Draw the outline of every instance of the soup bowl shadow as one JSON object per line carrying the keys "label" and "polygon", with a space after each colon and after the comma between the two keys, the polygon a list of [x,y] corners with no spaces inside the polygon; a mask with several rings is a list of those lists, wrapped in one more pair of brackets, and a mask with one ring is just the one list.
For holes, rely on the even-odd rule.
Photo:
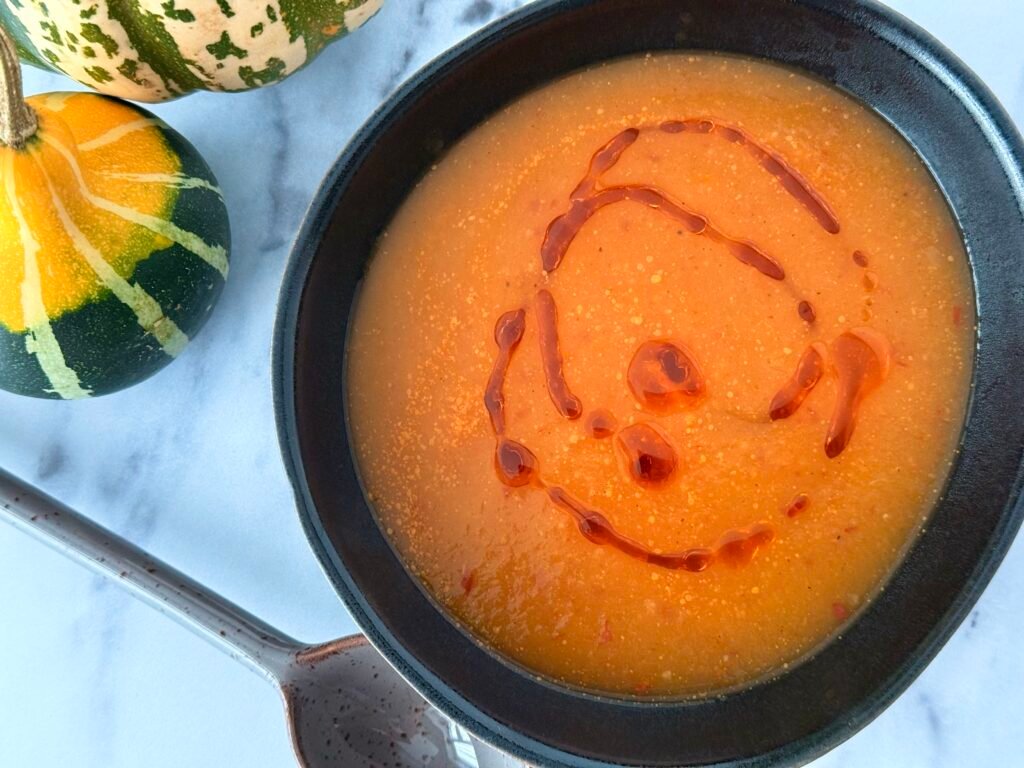
{"label": "soup bowl shadow", "polygon": [[[908,21],[877,3],[806,0],[540,0],[488,27],[431,63],[396,92],[356,135],[324,180],[299,237],[284,281],[275,340],[274,369],[276,408],[283,451],[308,539],[340,596],[374,645],[431,703],[481,737],[535,765],[579,768],[612,765],[790,765],[803,763],[834,747],[873,719],[909,685],[957,628],[989,580],[1020,526],[1024,427],[1020,390],[1024,377],[1024,218],[1024,147],[1011,121],[983,84],[945,48]],[[963,235],[974,284],[978,323],[971,395],[958,453],[940,500],[881,594],[826,646],[778,676],[716,696],[695,700],[646,700],[598,696],[550,683],[496,655],[451,621],[408,571],[380,529],[361,486],[346,421],[345,348],[351,310],[376,239],[414,184],[459,138],[503,104],[561,75],[609,58],[643,52],[681,49],[712,50],[760,57],[811,72],[870,106],[912,144],[937,180]]]}

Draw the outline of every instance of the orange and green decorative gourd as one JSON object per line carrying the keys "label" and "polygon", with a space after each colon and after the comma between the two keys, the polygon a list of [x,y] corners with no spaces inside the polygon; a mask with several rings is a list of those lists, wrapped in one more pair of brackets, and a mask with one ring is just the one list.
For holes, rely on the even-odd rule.
{"label": "orange and green decorative gourd", "polygon": [[310,62],[327,44],[363,24],[379,10],[384,0],[0,0],[0,22],[17,41],[19,53],[26,62],[57,70],[105,94],[143,102],[163,101],[198,90],[242,91],[278,82]]}
{"label": "orange and green decorative gourd", "polygon": [[20,394],[46,398],[74,399],[111,393],[145,379],[177,357],[206,321],[223,287],[228,271],[229,227],[225,204],[211,170],[191,145],[154,115],[116,99],[94,94],[51,93],[22,99],[19,67],[13,46],[0,29],[0,388]]}

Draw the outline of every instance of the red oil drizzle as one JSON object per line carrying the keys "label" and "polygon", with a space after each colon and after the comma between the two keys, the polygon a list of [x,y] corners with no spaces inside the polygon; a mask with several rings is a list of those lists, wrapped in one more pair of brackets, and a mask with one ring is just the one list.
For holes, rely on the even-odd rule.
{"label": "red oil drizzle", "polygon": [[807,509],[810,503],[809,497],[805,494],[802,493],[795,496],[786,507],[785,514],[791,518],[795,517]]}
{"label": "red oil drizzle", "polygon": [[636,128],[628,128],[617,135],[593,155],[590,164],[587,174],[570,195],[571,200],[580,200],[586,198],[595,191],[600,176],[616,164],[624,151],[636,141],[640,134],[640,130]]}
{"label": "red oil drizzle", "polygon": [[642,344],[634,354],[627,372],[627,382],[636,399],[647,409],[658,412],[668,412],[695,404],[706,391],[704,377],[695,360],[681,345],[665,340],[650,340]]}
{"label": "red oil drizzle", "polygon": [[756,523],[747,528],[729,531],[722,535],[716,547],[717,558],[725,563],[734,567],[745,566],[751,561],[759,549],[772,541],[774,537],[774,531],[768,523]]}
{"label": "red oil drizzle", "polygon": [[[499,350],[483,397],[496,439],[494,466],[501,482],[510,487],[533,485],[545,491],[552,503],[571,514],[582,534],[594,543],[611,545],[625,554],[663,568],[702,571],[718,560],[734,566],[745,566],[775,535],[767,522],[725,532],[714,547],[696,547],[672,553],[659,553],[618,532],[602,513],[589,507],[558,486],[548,486],[540,477],[539,460],[524,444],[506,437],[504,384],[512,355],[523,337],[526,311],[519,309],[501,315],[493,333]],[[653,208],[675,220],[690,233],[705,236],[722,245],[741,262],[774,280],[785,280],[783,267],[754,243],[725,235],[704,216],[655,187],[644,185],[599,187],[600,177],[614,165],[647,127],[622,130],[593,155],[586,175],[570,195],[570,209],[550,222],[541,249],[542,266],[547,273],[557,269],[578,233],[596,212],[616,202],[633,202]],[[849,441],[861,399],[886,378],[891,354],[886,339],[868,328],[844,332],[832,345],[832,359],[839,381],[839,394],[826,441],[826,453],[832,458],[840,453]],[[663,412],[695,403],[705,392],[704,377],[692,356],[681,345],[654,339],[640,346],[629,365],[629,386],[639,401],[650,410]],[[839,233],[839,223],[829,206],[801,175],[780,156],[756,142],[744,130],[703,118],[663,122],[657,129],[667,133],[715,134],[744,148],[830,233]],[[616,443],[628,462],[632,479],[648,487],[669,482],[678,465],[678,455],[666,436],[652,424],[640,423],[620,430]],[[556,302],[550,292],[542,288],[535,297],[541,350],[549,395],[561,415],[574,420],[582,414],[582,405],[565,381],[558,335]],[[806,350],[793,377],[772,400],[771,419],[790,417],[821,378],[828,349],[817,342]],[[614,435],[618,423],[610,412],[599,409],[589,415],[584,428],[596,439]],[[798,315],[808,323],[815,322],[815,308],[805,299],[798,304]],[[791,518],[808,506],[807,495],[799,494],[785,511]],[[856,250],[853,261],[866,268],[867,256]],[[467,594],[473,587],[473,574],[462,585]]]}
{"label": "red oil drizzle", "polygon": [[781,280],[785,278],[785,271],[778,262],[750,241],[733,238],[718,230],[705,216],[690,209],[657,188],[643,185],[624,185],[604,188],[585,198],[575,199],[567,212],[554,219],[548,226],[541,249],[542,265],[545,271],[552,272],[558,268],[576,236],[593,215],[606,206],[625,201],[636,202],[656,210],[678,222],[690,233],[707,236],[715,242],[724,244],[732,256],[772,279]]}
{"label": "red oil drizzle", "polygon": [[[504,384],[512,355],[522,338],[525,327],[525,310],[520,309],[503,313],[495,325],[494,336],[498,352],[488,383],[484,399],[496,440],[494,466],[500,481],[508,487],[520,487],[532,484],[545,491],[553,503],[572,514],[581,533],[596,544],[608,544],[628,555],[659,567],[697,572],[705,570],[716,559],[716,549],[697,547],[674,553],[658,553],[619,533],[602,513],[585,505],[560,487],[547,485],[540,477],[539,461],[533,452],[520,442],[505,437]],[[650,425],[639,424],[622,431],[627,436],[620,444],[632,458],[635,469],[630,471],[638,481],[654,485],[667,481],[676,468],[675,451],[661,433]],[[771,529],[757,523],[750,529],[726,532],[719,544],[724,561],[735,565],[747,563],[759,546],[771,540]],[[475,572],[463,574],[461,585],[467,596],[475,585]]]}
{"label": "red oil drizzle", "polygon": [[659,129],[666,133],[675,134],[689,131],[697,133],[710,133],[715,125],[709,120],[689,119],[691,120],[672,120],[661,123]]}
{"label": "red oil drizzle", "polygon": [[888,374],[891,360],[891,348],[885,337],[873,329],[859,328],[843,333],[831,343],[831,357],[838,381],[836,401],[825,443],[825,453],[830,459],[839,456],[847,446],[853,434],[859,409],[864,398],[881,384]]}
{"label": "red oil drizzle", "polygon": [[780,155],[758,143],[752,136],[740,128],[720,123],[707,119],[670,120],[659,125],[661,131],[673,134],[687,132],[703,134],[716,134],[731,142],[744,147],[759,163],[761,167],[776,178],[785,190],[811,214],[823,229],[832,234],[837,234],[841,229],[835,214],[821,195],[817,193],[808,181]]}
{"label": "red oil drizzle", "polygon": [[495,468],[502,483],[511,487],[519,487],[527,484],[536,478],[539,468],[539,463],[535,455],[524,445],[520,442],[503,437],[499,437],[496,443],[495,456]]}
{"label": "red oil drizzle", "polygon": [[505,432],[505,408],[504,384],[512,354],[521,341],[525,327],[525,310],[519,309],[503,313],[499,318],[494,328],[494,339],[499,349],[485,390],[484,403],[489,415],[493,431],[497,436]]}
{"label": "red oil drizzle", "polygon": [[598,439],[603,439],[613,435],[617,427],[617,420],[611,412],[605,409],[598,409],[588,414],[584,425],[586,433],[591,437]]}
{"label": "red oil drizzle", "polygon": [[798,303],[797,312],[801,319],[808,323],[813,323],[816,319],[816,313],[812,304],[808,300],[803,300]]}
{"label": "red oil drizzle", "polygon": [[559,345],[557,325],[557,306],[551,293],[544,288],[536,294],[536,312],[538,323],[541,354],[549,395],[556,408],[562,416],[570,420],[578,418],[582,413],[582,403],[570,390],[564,376],[562,356]]}
{"label": "red oil drizzle", "polygon": [[769,524],[760,522],[744,529],[731,530],[722,535],[716,547],[695,547],[675,552],[659,553],[618,532],[609,520],[599,511],[589,507],[559,486],[549,486],[546,491],[552,503],[569,513],[576,522],[581,533],[593,543],[612,546],[624,554],[662,568],[695,572],[704,571],[717,560],[734,567],[748,565],[759,549],[774,540],[774,531]]}
{"label": "red oil drizzle", "polygon": [[769,415],[772,421],[787,418],[797,411],[807,396],[819,382],[824,372],[827,350],[824,344],[816,341],[806,349],[798,362],[796,370],[792,376],[774,396],[769,407]]}
{"label": "red oil drizzle", "polygon": [[864,268],[868,267],[869,261],[867,255],[863,251],[859,250],[854,250],[852,256],[854,263],[858,266]]}
{"label": "red oil drizzle", "polygon": [[601,545],[609,545],[629,556],[659,567],[696,572],[705,570],[714,560],[714,551],[708,548],[698,547],[672,553],[657,553],[640,543],[618,532],[607,518],[597,510],[589,507],[558,486],[549,486],[547,490],[548,497],[555,505],[569,513],[575,520],[580,531],[591,542]]}
{"label": "red oil drizzle", "polygon": [[656,487],[664,485],[670,480],[678,465],[677,453],[663,432],[655,426],[647,423],[637,423],[624,428],[616,435],[616,443],[625,459],[630,475],[635,482],[647,487]]}
{"label": "red oil drizzle", "polygon": [[498,477],[506,486],[518,487],[527,484],[536,476],[539,466],[535,455],[521,443],[504,437],[505,427],[505,408],[504,385],[512,355],[522,338],[525,327],[525,310],[520,309],[506,312],[499,317],[494,330],[494,338],[499,350],[485,391],[484,400],[496,439],[494,463]]}

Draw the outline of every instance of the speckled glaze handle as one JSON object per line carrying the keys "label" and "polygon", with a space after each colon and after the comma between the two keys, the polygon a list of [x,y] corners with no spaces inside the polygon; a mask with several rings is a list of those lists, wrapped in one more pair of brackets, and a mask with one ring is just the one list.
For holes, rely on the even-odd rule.
{"label": "speckled glaze handle", "polygon": [[[0,518],[94,570],[117,581],[152,606],[220,648],[279,687],[285,702],[292,739],[300,763],[308,768],[339,765],[355,768],[374,766],[397,759],[426,768],[520,768],[522,763],[479,741],[432,709],[380,656],[361,635],[312,646],[299,643],[170,566],[15,477],[0,468]],[[340,727],[345,727],[345,739],[337,738]]]}
{"label": "speckled glaze handle", "polygon": [[222,649],[247,666],[276,682],[302,645],[281,633],[239,607],[211,592],[189,577],[38,490],[0,469],[0,518],[96,571],[121,583],[138,597]]}

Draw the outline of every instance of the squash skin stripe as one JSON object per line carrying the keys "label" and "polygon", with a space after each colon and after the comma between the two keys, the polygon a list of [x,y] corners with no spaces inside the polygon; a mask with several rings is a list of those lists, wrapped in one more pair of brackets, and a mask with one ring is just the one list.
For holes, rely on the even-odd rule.
{"label": "squash skin stripe", "polygon": [[98,171],[103,177],[139,183],[150,183],[159,184],[180,189],[203,189],[215,194],[223,200],[223,192],[219,187],[204,179],[181,174],[139,173],[131,173]]}
{"label": "squash skin stripe", "polygon": [[19,55],[24,61],[40,68],[51,69],[51,67],[40,53],[28,35],[24,24],[14,11],[9,9],[6,1],[0,0],[0,20],[14,41]]}
{"label": "squash skin stripe", "polygon": [[92,151],[111,144],[138,130],[153,126],[159,126],[159,121],[149,118],[142,118],[138,120],[122,124],[91,140],[78,145],[78,151],[83,152]]}
{"label": "squash skin stripe", "polygon": [[184,349],[189,339],[170,318],[166,317],[160,305],[140,286],[130,283],[119,275],[88,240],[71,218],[38,160],[32,157],[42,172],[57,214],[76,249],[94,271],[101,281],[118,299],[132,310],[142,328],[157,339],[166,353],[171,357],[177,357]]}
{"label": "squash skin stripe", "polygon": [[229,271],[229,265],[226,249],[220,246],[212,246],[204,242],[199,236],[178,227],[170,221],[166,221],[120,205],[109,200],[95,196],[89,188],[73,155],[63,144],[44,134],[40,134],[41,139],[60,154],[68,164],[79,185],[83,196],[91,205],[158,234],[180,245],[204,261],[216,270],[226,279]]}
{"label": "squash skin stripe", "polygon": [[25,335],[25,346],[28,353],[35,356],[52,387],[49,391],[67,400],[86,398],[92,394],[90,390],[83,388],[77,374],[67,366],[62,349],[55,335],[43,301],[41,277],[37,256],[40,247],[29,227],[17,197],[14,168],[13,154],[8,154],[5,171],[5,189],[12,213],[18,225],[25,257],[24,279],[21,287],[22,303],[27,331]]}
{"label": "squash skin stripe", "polygon": [[178,95],[206,87],[204,80],[196,75],[185,58],[181,55],[179,46],[163,25],[157,15],[142,9],[138,0],[107,0],[107,11],[111,18],[120,23],[140,59],[148,64],[164,82],[167,89],[171,94]]}
{"label": "squash skin stripe", "polygon": [[36,96],[41,99],[46,109],[55,113],[61,112],[66,106],[67,100],[76,93],[71,92],[56,92]]}
{"label": "squash skin stripe", "polygon": [[349,32],[353,31],[364,24],[378,12],[383,7],[383,0],[366,0],[366,2],[362,5],[346,10],[344,14],[344,21],[346,28]]}

